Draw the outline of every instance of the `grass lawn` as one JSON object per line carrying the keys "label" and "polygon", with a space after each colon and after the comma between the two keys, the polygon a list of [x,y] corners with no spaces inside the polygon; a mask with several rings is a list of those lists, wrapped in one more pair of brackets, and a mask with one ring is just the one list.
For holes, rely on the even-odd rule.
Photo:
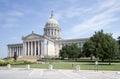
{"label": "grass lawn", "polygon": [[[95,69],[95,65],[94,62],[74,62],[60,61],[52,61],[51,64],[52,64],[54,69],[75,69],[76,66],[79,65],[81,70],[94,70]],[[99,62],[98,69],[101,70],[109,70],[120,71],[120,63],[112,63],[111,65],[107,65],[109,64],[105,62]],[[49,65],[50,64],[30,64],[31,68],[42,68],[47,69]],[[13,68],[24,68],[27,66],[25,65],[12,65]]]}

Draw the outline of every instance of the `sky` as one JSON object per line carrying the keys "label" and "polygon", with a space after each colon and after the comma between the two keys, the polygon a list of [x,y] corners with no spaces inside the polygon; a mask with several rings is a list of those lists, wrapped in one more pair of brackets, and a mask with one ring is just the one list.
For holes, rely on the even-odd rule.
{"label": "sky", "polygon": [[87,38],[91,37],[94,33],[96,31],[103,29],[105,33],[112,33],[113,38],[117,39],[118,36],[120,36],[120,0],[0,0],[0,58],[7,57],[7,45],[10,44],[18,43],[22,43],[22,36],[25,36],[29,34],[33,31],[38,34],[43,35],[43,28],[44,28],[46,23],[50,16],[51,10],[55,11],[54,12],[54,15],[57,20],[59,23],[61,30],[61,37],[64,39],[70,39],[83,38]]}

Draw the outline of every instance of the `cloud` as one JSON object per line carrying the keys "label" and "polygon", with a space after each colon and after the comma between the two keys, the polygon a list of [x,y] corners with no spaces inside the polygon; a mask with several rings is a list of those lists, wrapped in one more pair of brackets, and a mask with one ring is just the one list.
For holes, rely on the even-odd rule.
{"label": "cloud", "polygon": [[[100,8],[111,8],[112,6],[116,6],[118,4],[117,2],[118,2],[118,0],[98,0],[98,3],[100,5]],[[117,3],[117,4],[116,3]]]}
{"label": "cloud", "polygon": [[[79,37],[85,34],[89,34],[92,30],[92,32],[95,31],[102,29],[104,29],[111,26],[107,26],[114,22],[120,19],[120,18],[115,15],[117,14],[115,13],[120,12],[120,6],[119,2],[117,2],[118,0],[117,1],[113,0],[109,1],[110,0],[105,1],[98,3],[100,4],[97,8],[97,5],[94,9],[94,7],[90,7],[84,11],[82,12],[84,13],[88,11],[90,11],[89,14],[93,13],[91,14],[93,15],[87,15],[91,17],[89,18],[85,18],[85,20],[81,22],[79,23],[81,24],[78,24],[74,25],[70,30],[69,28],[69,32],[72,34],[70,35],[66,33],[67,35],[65,36],[69,36],[66,38],[71,38],[71,35],[75,35],[72,37]],[[73,15],[72,11],[70,14],[72,14],[72,16],[76,16],[76,15],[80,17],[82,15],[76,14],[78,12],[79,14],[80,10],[79,8]]]}
{"label": "cloud", "polygon": [[76,7],[72,6],[74,7],[71,7],[67,9],[61,11],[57,11],[59,12],[55,14],[57,18],[58,19],[62,19],[67,18],[71,19],[69,18],[79,17],[79,16],[84,14],[85,13],[89,12],[93,9],[89,8]]}
{"label": "cloud", "polygon": [[18,27],[20,25],[13,23],[5,23],[7,24],[2,24],[1,27],[6,28],[11,28]]}
{"label": "cloud", "polygon": [[7,28],[7,27],[10,28],[18,26],[19,19],[23,17],[24,16],[24,12],[23,14],[22,12],[13,10],[13,11],[0,12],[0,18],[1,16],[0,21],[0,27]]}
{"label": "cloud", "polygon": [[17,40],[19,38],[17,37],[12,37],[9,39],[13,40]]}
{"label": "cloud", "polygon": [[9,4],[10,0],[0,0],[0,4],[2,4],[6,6],[7,6],[11,5]]}
{"label": "cloud", "polygon": [[120,37],[120,31],[111,31],[113,32],[113,36],[116,40],[118,37],[119,35]]}
{"label": "cloud", "polygon": [[13,11],[8,13],[5,15],[17,17],[21,17],[24,16],[24,13],[19,11]]}

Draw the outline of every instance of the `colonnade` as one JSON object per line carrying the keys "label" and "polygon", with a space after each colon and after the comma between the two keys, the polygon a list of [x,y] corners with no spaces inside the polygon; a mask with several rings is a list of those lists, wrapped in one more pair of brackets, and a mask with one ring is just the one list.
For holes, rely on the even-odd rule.
{"label": "colonnade", "polygon": [[46,35],[51,36],[59,36],[59,30],[55,29],[46,29]]}
{"label": "colonnade", "polygon": [[40,56],[42,53],[43,52],[42,48],[43,50],[42,41],[26,41],[23,43],[24,51],[24,55],[27,56]]}
{"label": "colonnade", "polygon": [[17,57],[18,56],[21,56],[23,51],[23,47],[20,45],[17,46],[9,47],[8,48],[9,57],[13,57],[16,52]]}

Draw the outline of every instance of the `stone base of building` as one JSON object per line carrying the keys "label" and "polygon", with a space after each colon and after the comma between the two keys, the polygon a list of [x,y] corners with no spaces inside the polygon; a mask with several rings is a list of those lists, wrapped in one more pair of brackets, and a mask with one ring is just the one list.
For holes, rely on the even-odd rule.
{"label": "stone base of building", "polygon": [[24,60],[28,61],[35,62],[39,59],[38,58],[37,56],[19,56],[17,60]]}

